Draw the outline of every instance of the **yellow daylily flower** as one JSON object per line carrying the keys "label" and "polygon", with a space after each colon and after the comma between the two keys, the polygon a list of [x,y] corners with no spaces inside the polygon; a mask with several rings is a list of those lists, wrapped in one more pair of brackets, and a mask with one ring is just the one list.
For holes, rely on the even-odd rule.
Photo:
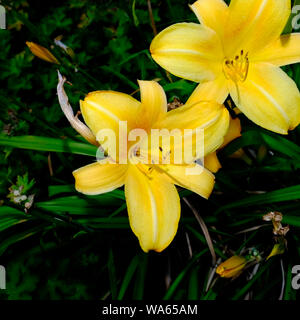
{"label": "yellow daylily flower", "polygon": [[39,58],[45,61],[56,64],[59,64],[58,60],[56,58],[49,50],[44,47],[37,44],[33,42],[28,42],[27,40],[26,44],[32,53]]}
{"label": "yellow daylily flower", "polygon": [[[223,148],[232,141],[241,136],[241,124],[239,119],[238,118],[232,119],[234,118],[230,118],[230,123],[228,131],[225,136],[224,139],[223,144],[219,147],[218,151],[219,150]],[[206,168],[215,174],[220,168],[221,170],[222,166],[217,156],[217,152],[215,152],[208,155],[204,158],[204,164],[205,168]]]}
{"label": "yellow daylily flower", "polygon": [[248,261],[245,257],[241,256],[232,256],[232,257],[228,259],[219,265],[216,270],[216,273],[225,278],[230,278],[238,276],[242,271],[246,265]]}
{"label": "yellow daylily flower", "polygon": [[150,49],[153,59],[162,67],[177,76],[200,83],[187,103],[193,103],[200,100],[203,94],[220,103],[224,102],[229,93],[236,105],[249,119],[264,128],[282,134],[286,134],[300,123],[300,94],[295,82],[279,67],[300,62],[300,33],[281,35],[291,13],[291,0],[231,0],[229,7],[223,0],[198,0],[191,7],[201,24],[191,23],[178,23],[167,28],[158,34],[151,43]]}
{"label": "yellow daylily flower", "polygon": [[[193,169],[198,165],[192,157],[188,163],[178,164],[173,163],[165,164],[147,164],[134,162],[137,153],[130,153],[133,144],[128,141],[128,147],[127,151],[128,163],[124,164],[119,163],[120,154],[113,155],[115,163],[107,162],[107,158],[73,171],[75,186],[78,191],[88,195],[93,195],[105,193],[125,185],[125,193],[130,225],[132,230],[139,240],[141,248],[146,252],[153,250],[160,252],[166,248],[172,241],[177,231],[180,214],[180,199],[175,185],[191,190],[204,198],[208,198],[214,186],[214,177],[212,173],[204,168],[196,174],[192,175],[187,174],[187,169]],[[141,102],[126,94],[112,91],[98,91],[89,93],[81,104],[81,111],[85,122],[98,140],[100,129],[113,129],[119,142],[120,136],[118,127],[121,121],[127,121],[128,130],[141,129],[148,133],[153,129],[177,129],[181,130],[201,128],[204,130],[204,155],[215,151],[222,143],[229,126],[229,115],[227,110],[220,104],[213,102],[205,102],[186,106],[167,112],[167,100],[163,89],[156,81],[139,81],[141,96]],[[145,139],[141,139],[138,143],[139,148],[134,148],[141,154]],[[176,146],[172,143],[169,150],[173,150]]]}

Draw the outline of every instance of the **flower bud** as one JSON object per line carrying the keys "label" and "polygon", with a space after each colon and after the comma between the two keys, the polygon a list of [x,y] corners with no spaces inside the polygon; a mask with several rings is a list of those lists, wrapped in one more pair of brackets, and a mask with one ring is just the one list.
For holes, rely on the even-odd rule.
{"label": "flower bud", "polygon": [[228,259],[219,265],[216,270],[216,273],[225,278],[231,278],[236,276],[240,274],[240,273],[247,263],[247,259],[245,257],[241,256],[232,256],[232,257]]}
{"label": "flower bud", "polygon": [[45,61],[52,63],[59,64],[58,60],[57,60],[51,52],[47,49],[35,43],[26,41],[26,44],[32,53],[39,58]]}

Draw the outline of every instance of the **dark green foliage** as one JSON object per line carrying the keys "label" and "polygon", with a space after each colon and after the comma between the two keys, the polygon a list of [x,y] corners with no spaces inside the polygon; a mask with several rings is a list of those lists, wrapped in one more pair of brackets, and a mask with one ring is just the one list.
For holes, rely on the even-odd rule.
{"label": "dark green foliage", "polygon": [[[139,299],[147,298],[219,300],[243,299],[248,292],[256,300],[277,300],[280,294],[282,279],[280,260],[284,263],[286,285],[283,299],[296,300],[296,293],[291,287],[291,267],[300,262],[300,171],[300,131],[299,127],[287,136],[281,136],[267,132],[251,123],[241,115],[243,135],[219,153],[223,169],[217,174],[215,191],[208,201],[185,191],[180,195],[187,197],[204,219],[214,242],[217,258],[225,259],[235,253],[245,252],[254,247],[265,258],[274,246],[271,222],[266,225],[261,216],[272,210],[281,211],[284,216],[283,223],[291,226],[287,236],[288,250],[284,255],[271,258],[267,263],[263,259],[255,276],[249,281],[247,271],[234,281],[219,279],[210,290],[206,290],[211,263],[211,257],[201,229],[187,206],[182,201],[182,216],[177,236],[169,248],[162,253],[143,254],[129,227],[123,190],[117,190],[108,194],[92,197],[83,196],[75,191],[72,171],[92,161],[96,148],[88,144],[70,127],[59,106],[56,94],[57,68],[73,84],[65,86],[75,113],[79,108],[79,101],[90,91],[108,89],[129,93],[137,97],[137,79],[159,79],[167,93],[170,102],[177,96],[184,102],[195,88],[195,84],[172,76],[170,81],[165,72],[152,59],[148,51],[153,35],[146,1],[142,0],[91,0],[49,1],[25,0],[1,1],[7,8],[8,30],[0,30],[0,132],[0,264],[6,266],[8,278],[7,290],[0,292],[2,299]],[[174,0],[151,0],[157,30],[161,30],[176,22],[197,22],[186,1]],[[47,48],[58,58],[60,65],[50,64],[33,56],[26,45],[26,41],[35,42]],[[27,210],[24,202],[13,202],[12,191],[20,186],[27,197],[34,193],[33,205]],[[285,68],[300,87],[300,65]],[[236,159],[228,157],[242,147],[247,157]],[[66,51],[53,43],[58,36],[66,47]],[[257,225],[261,228],[242,232]]]}

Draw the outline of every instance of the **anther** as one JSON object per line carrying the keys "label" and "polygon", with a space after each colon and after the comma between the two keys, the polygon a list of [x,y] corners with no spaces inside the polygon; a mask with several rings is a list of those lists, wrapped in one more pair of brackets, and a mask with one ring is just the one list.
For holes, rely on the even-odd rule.
{"label": "anther", "polygon": [[243,82],[246,80],[248,73],[249,66],[249,62],[248,53],[244,54],[244,50],[241,50],[241,54],[239,55],[234,56],[234,60],[228,59],[224,59],[223,70],[224,74],[227,79],[230,79],[235,82]]}

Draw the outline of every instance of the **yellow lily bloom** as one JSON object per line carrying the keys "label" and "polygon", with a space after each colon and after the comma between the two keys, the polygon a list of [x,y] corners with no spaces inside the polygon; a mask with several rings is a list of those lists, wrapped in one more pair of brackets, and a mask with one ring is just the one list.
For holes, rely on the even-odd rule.
{"label": "yellow lily bloom", "polygon": [[[214,186],[214,175],[206,169],[194,175],[188,175],[185,169],[192,169],[199,165],[191,158],[189,163],[179,164],[153,164],[135,163],[129,149],[133,147],[128,140],[128,163],[124,164],[119,163],[120,155],[112,156],[116,163],[107,163],[106,159],[101,160],[74,171],[75,186],[78,191],[88,195],[94,195],[108,192],[125,185],[125,193],[130,225],[132,230],[139,240],[141,248],[146,252],[153,250],[159,252],[165,249],[172,241],[177,231],[180,214],[180,199],[175,185],[191,190],[204,198],[208,198]],[[181,107],[167,112],[167,100],[163,88],[155,81],[139,81],[141,96],[141,102],[126,94],[112,91],[98,91],[89,93],[81,104],[81,111],[85,122],[98,140],[100,131],[104,128],[112,129],[115,133],[118,142],[120,137],[118,126],[121,121],[127,121],[129,130],[142,129],[148,133],[153,129],[195,129],[201,127],[204,131],[204,155],[215,151],[222,143],[229,126],[229,115],[227,110],[220,104],[213,102],[206,102]],[[139,141],[142,150],[144,139]]]}
{"label": "yellow lily bloom", "polygon": [[228,259],[219,265],[216,270],[216,273],[225,278],[230,278],[235,277],[239,275],[246,265],[248,261],[245,257],[241,256],[232,256],[232,257]]}
{"label": "yellow lily bloom", "polygon": [[32,53],[39,58],[45,61],[56,64],[59,64],[58,60],[56,58],[49,50],[44,47],[37,44],[33,42],[28,42],[27,40],[26,44]]}
{"label": "yellow lily bloom", "polygon": [[249,119],[264,128],[282,134],[286,134],[300,123],[300,94],[295,82],[279,67],[300,62],[300,33],[281,35],[291,13],[291,0],[231,0],[229,7],[223,0],[198,0],[191,7],[201,24],[191,23],[178,23],[167,28],[157,35],[151,44],[150,49],[153,59],[165,69],[177,76],[200,83],[187,103],[193,103],[200,100],[203,94],[220,103],[224,102],[229,93],[236,105]]}

